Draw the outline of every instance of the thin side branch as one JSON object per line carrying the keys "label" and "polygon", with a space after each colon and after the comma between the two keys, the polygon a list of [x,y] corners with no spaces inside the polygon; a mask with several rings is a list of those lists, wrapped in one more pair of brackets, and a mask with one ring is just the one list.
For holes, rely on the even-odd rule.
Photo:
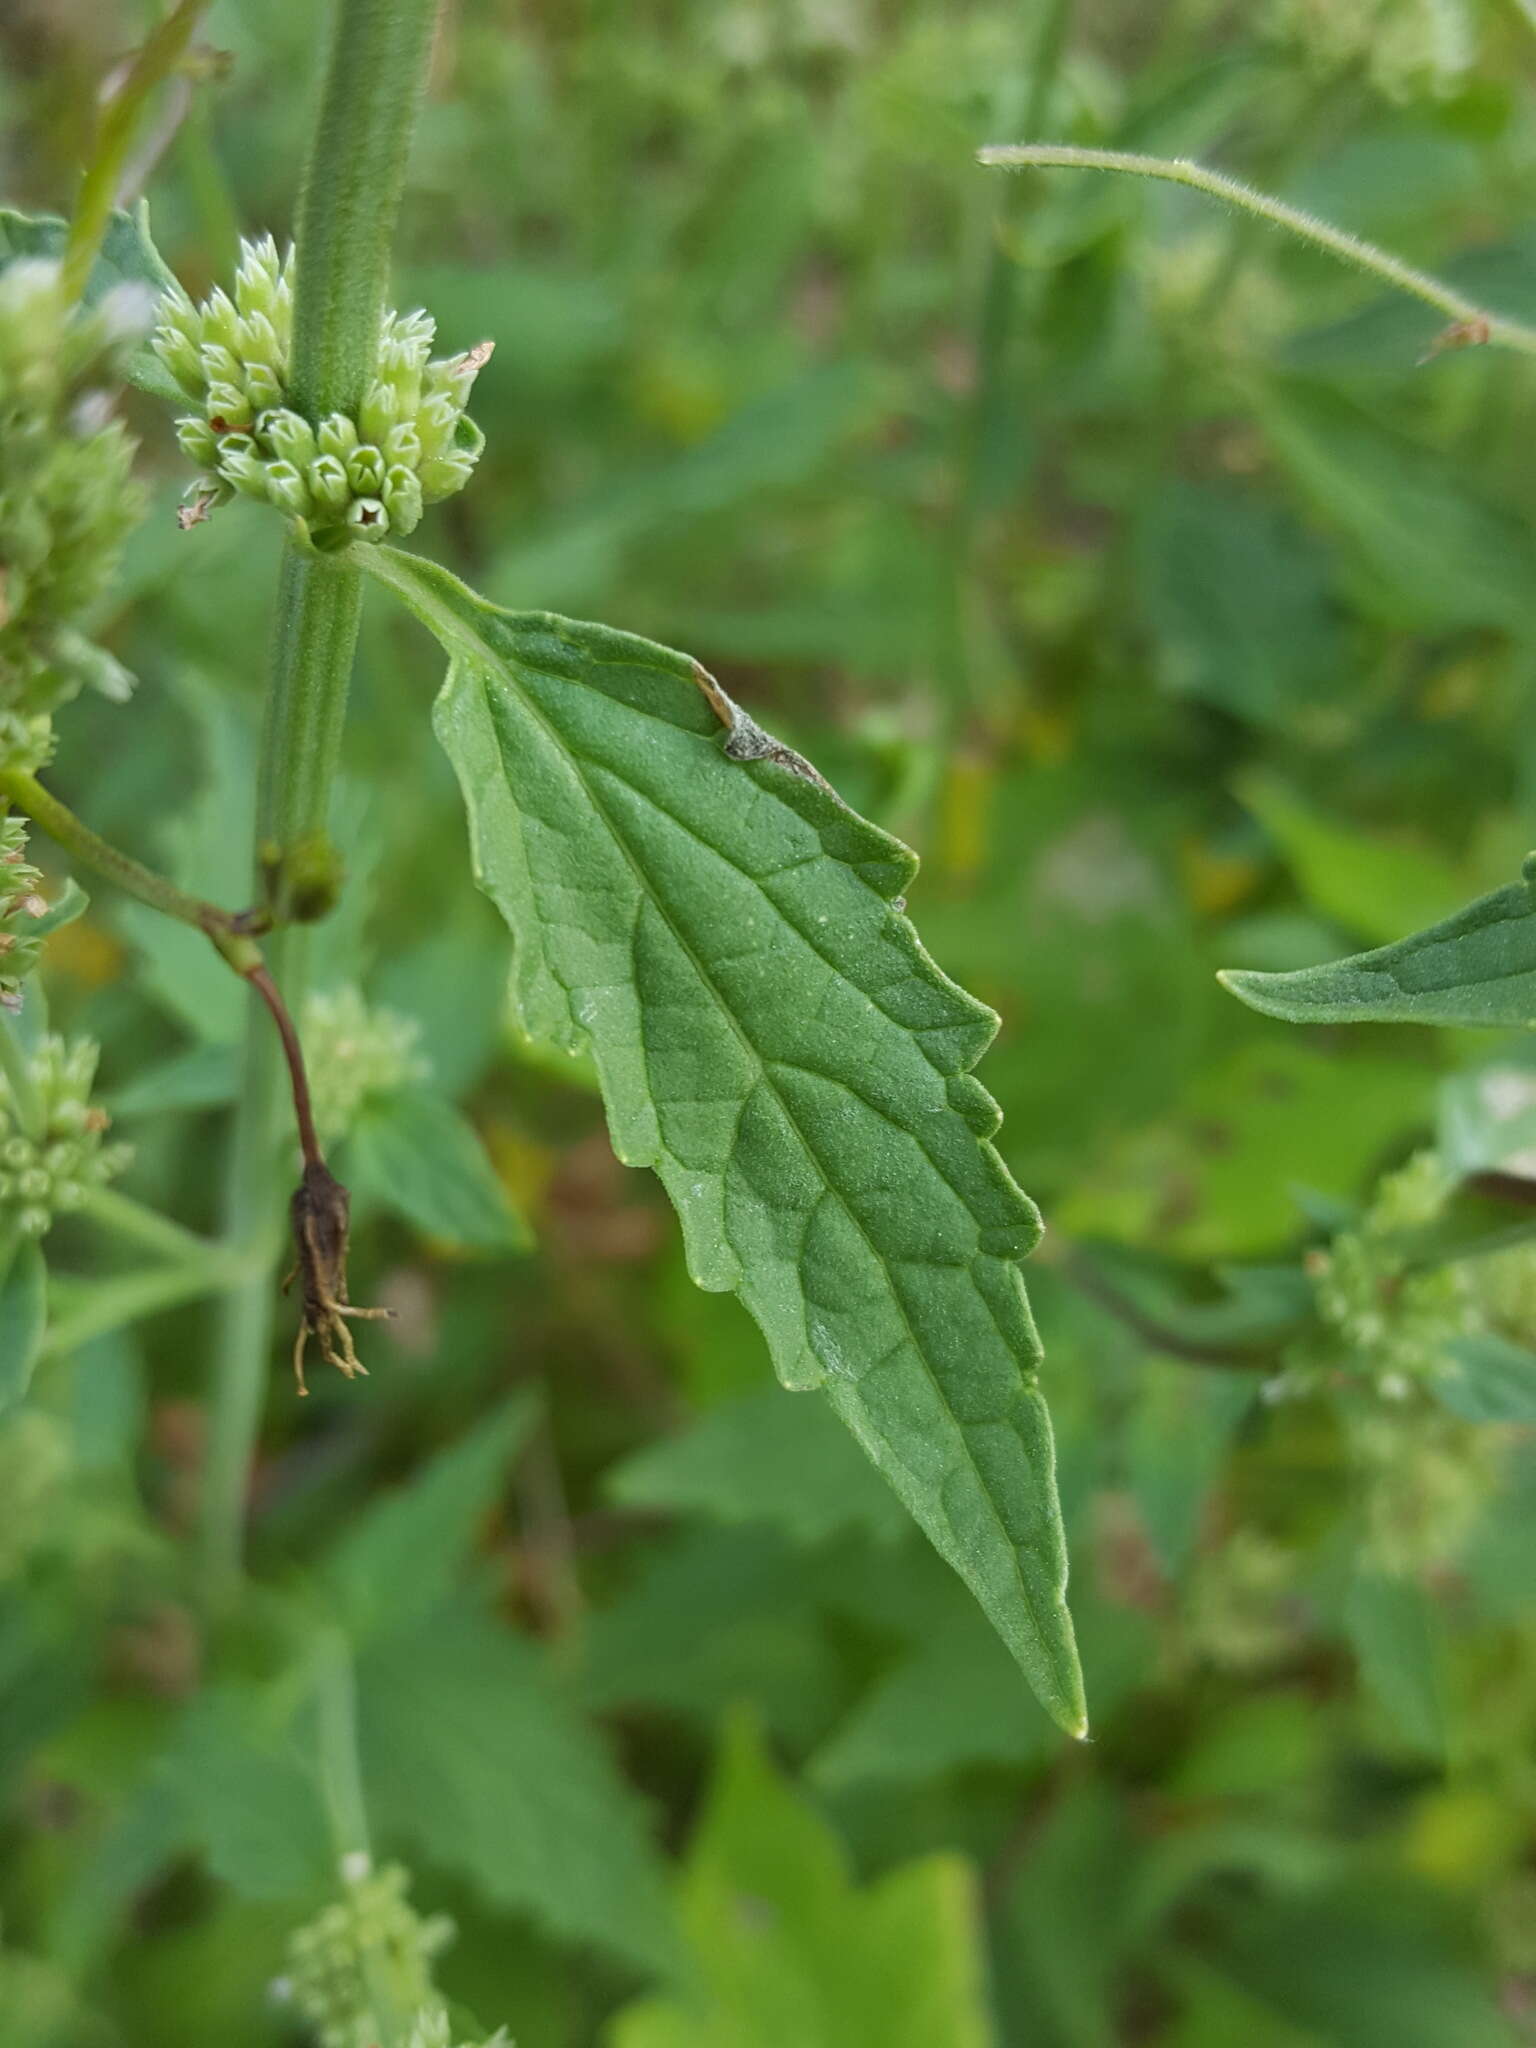
{"label": "thin side branch", "polygon": [[231,912],[189,894],[101,837],[29,773],[18,769],[0,770],[0,797],[13,803],[79,863],[156,910],[205,934],[235,972],[247,977],[263,960],[253,935],[270,928],[270,918],[265,911]]}
{"label": "thin side branch", "polygon": [[1536,355],[1536,328],[1508,319],[1477,303],[1432,274],[1420,271],[1389,252],[1236,179],[1186,159],[1168,159],[1135,153],[1051,144],[995,145],[978,151],[978,159],[984,166],[1011,169],[1063,168],[1117,172],[1178,184],[1204,193],[1279,228],[1447,315],[1452,324],[1438,344],[1443,347],[1488,344]]}

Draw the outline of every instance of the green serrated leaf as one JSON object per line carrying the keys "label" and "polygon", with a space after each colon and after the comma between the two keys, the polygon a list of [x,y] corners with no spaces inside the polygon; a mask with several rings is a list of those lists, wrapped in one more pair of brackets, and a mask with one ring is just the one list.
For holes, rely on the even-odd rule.
{"label": "green serrated leaf", "polygon": [[729,1523],[769,1522],[799,1542],[815,1545],[847,1530],[862,1529],[877,1537],[891,1537],[910,1527],[894,1499],[827,1411],[814,1403],[786,1402],[771,1389],[723,1404],[701,1417],[681,1436],[647,1445],[608,1476],[605,1491],[620,1505],[705,1515]]}
{"label": "green serrated leaf", "polygon": [[933,1855],[905,1865],[861,1889],[852,1883],[840,1843],[825,1822],[778,1776],[750,1723],[738,1719],[728,1731],[714,1786],[681,1882],[682,1914],[697,1965],[685,1994],[633,2004],[617,2016],[604,2038],[610,2048],[721,2048],[837,2048],[863,2041],[886,2048],[989,2048],[994,2038],[984,1983],[979,1895],[973,1871],[956,1855]]}
{"label": "green serrated leaf", "polygon": [[349,1179],[356,1193],[367,1192],[425,1234],[467,1248],[495,1252],[525,1247],[530,1242],[472,1127],[445,1099],[422,1089],[406,1089],[366,1104],[350,1137],[348,1148]]}
{"label": "green serrated leaf", "polygon": [[530,1393],[519,1391],[458,1443],[437,1455],[405,1485],[373,1501],[338,1544],[324,1567],[324,1576],[355,1638],[382,1626],[403,1626],[447,1597],[480,1522],[490,1510],[534,1419],[537,1407]]}
{"label": "green serrated leaf", "polygon": [[595,1944],[649,1972],[671,1972],[678,1958],[657,1855],[648,1838],[639,1804],[590,1730],[555,1688],[531,1645],[466,1606],[444,1610],[367,1645],[358,1665],[359,1735],[365,1791],[382,1840],[408,1840],[437,1866],[466,1875],[491,1903],[530,1915],[560,1938]]}
{"label": "green serrated leaf", "polygon": [[[359,558],[430,626],[451,657],[435,720],[466,797],[477,876],[517,933],[516,987],[525,1023],[537,1037],[594,1053],[618,1156],[657,1169],[682,1218],[691,1272],[705,1288],[737,1291],[763,1328],[780,1377],[791,1388],[819,1386],[943,1554],[969,1583],[1050,1712],[1074,1734],[1086,1725],[1080,1673],[1064,1598],[1066,1569],[1047,1412],[1034,1380],[1041,1353],[1017,1265],[1039,1237],[1038,1216],[991,1147],[999,1112],[970,1072],[997,1020],[944,976],[923,952],[899,900],[917,865],[910,851],[850,811],[810,767],[743,719],[687,657],[607,629],[491,607],[439,568],[384,547]],[[701,684],[733,723],[725,736]]]}
{"label": "green serrated leaf", "polygon": [[1444,920],[1397,942],[1326,965],[1279,974],[1226,969],[1218,979],[1253,1009],[1292,1022],[1411,1022],[1429,1025],[1527,1029],[1536,1023],[1536,901],[1524,880],[1489,893]]}
{"label": "green serrated leaf", "polygon": [[162,1782],[165,1795],[181,1807],[189,1837],[199,1845],[212,1873],[241,1896],[255,1898],[301,1898],[324,1887],[334,1861],[319,1781],[313,1763],[291,1729],[290,1703],[283,1688],[229,1685],[206,1690],[190,1706],[168,1758]]}
{"label": "green serrated leaf", "polygon": [[3,1254],[5,1270],[0,1285],[0,1413],[24,1400],[44,1341],[47,1315],[47,1274],[42,1248],[30,1238]]}
{"label": "green serrated leaf", "polygon": [[[110,217],[102,247],[92,267],[83,298],[87,305],[94,305],[110,291],[125,284],[144,286],[155,298],[177,287],[177,280],[156,249],[150,230],[147,202],[142,201],[132,212],[114,211]],[[0,271],[16,260],[29,257],[62,258],[68,235],[68,222],[56,216],[30,216],[11,209],[0,209]],[[140,388],[180,406],[185,398],[146,342],[135,349],[123,366],[123,375]]]}

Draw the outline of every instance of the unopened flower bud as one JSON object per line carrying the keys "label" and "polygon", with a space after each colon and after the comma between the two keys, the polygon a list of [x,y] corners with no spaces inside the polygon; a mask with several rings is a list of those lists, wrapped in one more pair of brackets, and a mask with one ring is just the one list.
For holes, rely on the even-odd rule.
{"label": "unopened flower bud", "polygon": [[355,449],[346,462],[348,479],[354,493],[359,496],[375,495],[382,489],[386,466],[382,453],[376,446],[366,444]]}
{"label": "unopened flower bud", "polygon": [[317,508],[329,513],[343,513],[350,498],[350,485],[344,463],[332,454],[321,454],[309,464],[307,474],[309,487]]}
{"label": "unopened flower bud", "polygon": [[305,476],[291,462],[276,461],[265,464],[266,489],[269,500],[281,509],[298,517],[307,517],[313,507]]}

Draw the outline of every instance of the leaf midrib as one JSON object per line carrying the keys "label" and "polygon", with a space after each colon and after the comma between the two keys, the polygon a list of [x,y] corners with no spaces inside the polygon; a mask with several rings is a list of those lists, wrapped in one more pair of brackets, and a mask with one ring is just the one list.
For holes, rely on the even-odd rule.
{"label": "leaf midrib", "polygon": [[[643,898],[650,900],[751,1059],[756,1064],[764,1085],[779,1106],[807,1155],[814,1162],[828,1194],[839,1203],[882,1271],[887,1271],[885,1261],[860,1218],[856,1216],[839,1190],[829,1183],[817,1153],[807,1141],[799,1123],[770,1078],[764,1058],[746,1034],[685,937],[676,928],[665,907],[657,901],[654,890],[583,773],[580,761],[526,690],[518,694],[528,714],[557,752],[569,762],[571,771],[604,822],[611,839],[631,869]],[[1007,1528],[989,1489],[973,1467],[973,1476],[1006,1552],[1047,1669],[1051,1661],[1046,1647],[1052,1639],[1023,1571],[1019,1549]],[[439,637],[459,650],[458,659],[482,677],[488,672],[483,650],[450,609],[416,585],[413,591],[421,609],[430,613]],[[917,1339],[906,1304],[893,1283],[889,1288],[913,1352],[940,1402],[964,1443],[965,1431],[938,1376]],[[996,1313],[984,1290],[977,1289],[1006,1352],[1013,1358],[1013,1347],[997,1322]],[[375,555],[381,579],[396,583],[398,571]],[[506,773],[506,757],[494,716],[490,719],[499,757]],[[551,964],[550,971],[569,999],[571,992]],[[532,869],[528,868],[530,890],[537,902]],[[880,1432],[889,1452],[895,1450]]]}
{"label": "leaf midrib", "polygon": [[[902,1293],[889,1278],[888,1263],[863,1222],[829,1178],[822,1159],[772,1077],[769,1062],[744,1029],[701,960],[656,893],[612,817],[583,770],[582,761],[525,691],[519,693],[522,702],[546,737],[562,754],[635,878],[642,899],[649,901],[686,957],[757,1070],[761,1084],[780,1109],[822,1182],[825,1194],[837,1203],[859,1234],[880,1271],[886,1272],[889,1291],[912,1351],[964,1443],[965,1430],[915,1331]],[[1018,1547],[1004,1523],[990,1490],[976,1473],[977,1484],[1010,1561],[1022,1599],[1042,1647],[1049,1638],[1021,1565]],[[1013,1357],[1013,1349],[984,1290],[976,1288],[1006,1351]],[[512,786],[501,734],[493,714],[491,724],[504,774]],[[477,650],[474,656],[460,656],[470,668],[485,673],[485,661]],[[572,992],[557,972],[555,977],[570,998]],[[879,1432],[893,1456],[895,1447]],[[807,1341],[815,1356],[807,1321]],[[734,1244],[731,1248],[740,1266],[740,1255]],[[658,1118],[658,1142],[662,1142]]]}

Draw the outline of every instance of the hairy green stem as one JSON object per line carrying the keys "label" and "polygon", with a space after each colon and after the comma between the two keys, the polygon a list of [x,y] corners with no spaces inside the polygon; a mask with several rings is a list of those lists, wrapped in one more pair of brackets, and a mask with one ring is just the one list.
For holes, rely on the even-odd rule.
{"label": "hairy green stem", "polygon": [[1121,172],[1182,185],[1207,194],[1286,231],[1359,270],[1439,310],[1468,331],[1464,337],[1536,355],[1536,328],[1502,317],[1434,277],[1346,231],[1230,177],[1184,159],[1166,159],[1132,153],[1059,145],[995,145],[977,153],[982,165],[1009,169],[1068,168]]}
{"label": "hairy green stem", "polygon": [[181,0],[145,40],[122,83],[102,113],[93,153],[84,177],[67,238],[62,269],[63,290],[69,303],[80,300],[108,226],[118,185],[141,114],[151,95],[176,69],[186,53],[193,31],[209,0]]}
{"label": "hairy green stem", "polygon": [[328,77],[297,215],[291,403],[314,421],[335,410],[356,413],[372,373],[379,321],[385,304],[392,243],[412,131],[425,81],[438,0],[341,0],[336,9]]}
{"label": "hairy green stem", "polygon": [[[340,1629],[326,1632],[319,1649],[316,1692],[318,1761],[333,1850],[344,1882],[355,1881],[354,1871],[367,1869],[371,1860],[370,1835],[358,1748],[356,1678],[350,1643]],[[410,2033],[413,2016],[398,2008],[386,1957],[375,1947],[363,1946],[359,1959],[379,2048],[399,2048]]]}
{"label": "hairy green stem", "polygon": [[43,831],[79,863],[160,912],[203,932],[237,973],[247,974],[260,963],[261,954],[239,916],[189,894],[100,837],[28,772],[15,768],[0,771],[0,794],[28,814]]}
{"label": "hairy green stem", "polygon": [[[329,62],[298,214],[292,380],[293,402],[312,418],[356,407],[372,376],[394,224],[415,116],[424,82],[438,0],[336,0]],[[202,1512],[204,1597],[213,1605],[227,1598],[240,1577],[248,1473],[258,1428],[272,1331],[271,1261],[277,1248],[287,1174],[279,1136],[285,1082],[279,1049],[253,994],[229,1164],[225,1224],[231,1244],[259,1246],[266,1255],[255,1274],[225,1295],[218,1329]],[[348,553],[321,556],[294,540],[282,561],[258,787],[255,853],[258,882],[277,880],[308,850],[323,849],[361,609],[361,579]],[[294,1011],[300,1006],[305,979],[306,933],[288,929],[268,951],[272,977]]]}
{"label": "hairy green stem", "polygon": [[319,1647],[316,1698],[318,1722],[317,1748],[322,1791],[335,1856],[339,1864],[348,1857],[371,1854],[371,1843],[356,1740],[356,1683],[350,1643],[339,1629],[327,1629]]}

